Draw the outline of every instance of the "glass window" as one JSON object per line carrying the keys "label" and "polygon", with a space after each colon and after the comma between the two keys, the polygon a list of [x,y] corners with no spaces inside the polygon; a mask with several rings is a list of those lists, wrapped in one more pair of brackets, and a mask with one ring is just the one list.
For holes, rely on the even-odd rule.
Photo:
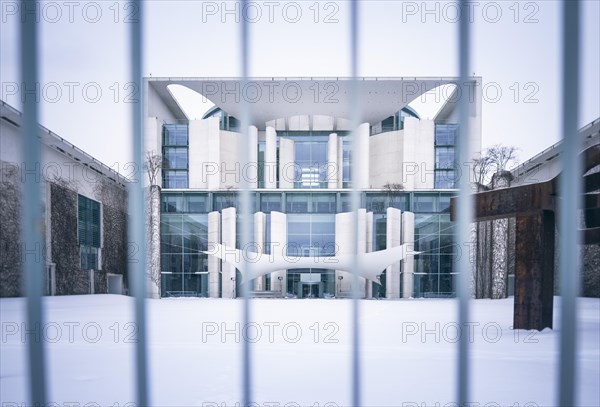
{"label": "glass window", "polygon": [[441,195],[439,198],[439,211],[442,212],[449,212],[450,210],[450,206],[451,196],[449,195]]}
{"label": "glass window", "polygon": [[183,170],[167,170],[163,172],[163,188],[168,189],[184,189],[188,188],[188,172]]}
{"label": "glass window", "polygon": [[336,194],[312,194],[312,213],[336,213]]}
{"label": "glass window", "polygon": [[340,194],[340,201],[341,212],[350,212],[352,209],[352,197],[350,194],[342,193],[344,194]]}
{"label": "glass window", "polygon": [[213,209],[216,211],[220,211],[223,209],[231,207],[238,207],[237,196],[235,192],[231,192],[229,193],[220,193],[214,195],[214,204]]}
{"label": "glass window", "polygon": [[435,179],[434,184],[436,189],[454,189],[456,184],[455,174],[455,170],[435,170]]}
{"label": "glass window", "polygon": [[100,203],[78,194],[78,240],[80,247],[80,262],[82,269],[86,270],[91,269],[98,269],[98,249],[101,243],[101,226]]}
{"label": "glass window", "polygon": [[165,147],[163,150],[163,169],[188,169],[188,147]]}
{"label": "glass window", "polygon": [[435,169],[453,169],[455,162],[455,151],[454,147],[437,147],[435,150],[436,157],[435,158]]}
{"label": "glass window", "polygon": [[313,140],[309,141],[295,141],[294,149],[295,159],[295,188],[323,188],[327,186],[327,141],[320,141]]}
{"label": "glass window", "polygon": [[374,213],[385,213],[388,206],[388,198],[387,194],[367,194],[367,209],[368,213],[370,211]]}
{"label": "glass window", "polygon": [[435,125],[435,145],[455,145],[457,137],[458,131],[458,124],[445,124],[441,125]]}
{"label": "glass window", "polygon": [[342,188],[351,188],[352,184],[351,183],[351,142],[344,139],[343,142],[343,148],[342,171]]}
{"label": "glass window", "polygon": [[187,206],[187,213],[208,213],[208,196],[205,194],[187,194],[184,195]]}
{"label": "glass window", "polygon": [[188,125],[180,125],[168,124],[163,126],[163,146],[188,146]]}
{"label": "glass window", "polygon": [[413,209],[414,212],[436,212],[437,208],[436,201],[437,201],[436,196],[430,195],[425,195],[415,194],[414,198]]}
{"label": "glass window", "polygon": [[281,211],[281,201],[282,197],[281,194],[260,194],[260,207],[262,212],[268,213],[272,211]]}
{"label": "glass window", "polygon": [[266,142],[265,141],[258,142],[257,155],[257,161],[258,169],[257,173],[258,179],[258,188],[265,188],[265,173],[264,169],[266,149]]}
{"label": "glass window", "polygon": [[310,196],[309,194],[304,194],[288,193],[286,196],[287,205],[286,203],[286,209],[288,213],[308,213],[308,203]]}
{"label": "glass window", "polygon": [[183,212],[183,197],[179,194],[163,194],[161,198],[161,213],[174,213]]}

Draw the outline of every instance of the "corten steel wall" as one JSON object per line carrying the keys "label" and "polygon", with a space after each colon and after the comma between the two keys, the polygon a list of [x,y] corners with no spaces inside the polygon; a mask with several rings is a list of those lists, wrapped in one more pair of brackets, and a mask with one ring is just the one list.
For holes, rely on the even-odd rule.
{"label": "corten steel wall", "polygon": [[[563,69],[563,129],[564,145],[563,202],[562,209],[567,215],[561,217],[560,229],[565,237],[561,242],[562,288],[562,322],[560,350],[559,405],[574,405],[576,317],[575,298],[578,292],[579,273],[573,273],[573,265],[579,265],[577,245],[576,217],[581,188],[577,162],[578,148],[576,134],[577,130],[579,71],[579,2],[567,0],[564,4]],[[131,270],[134,283],[136,320],[139,331],[136,349],[136,384],[137,404],[143,406],[149,405],[147,379],[145,307],[144,303],[145,289],[144,207],[141,181],[131,185],[129,205],[130,221],[130,237],[139,248],[140,255]],[[35,19],[31,15],[22,19],[21,42],[21,66],[23,84],[32,89],[37,80],[37,44]],[[41,237],[35,226],[40,217],[39,208],[39,186],[30,180],[24,185],[23,241],[31,247],[40,243]],[[32,403],[45,404],[46,396],[45,358],[42,341],[29,341],[30,386]],[[28,296],[28,324],[32,326],[42,322],[41,302],[42,282],[39,277],[41,265],[25,259],[26,284]],[[361,406],[360,347],[358,340],[358,302],[356,294],[351,302],[353,319],[352,344],[351,400],[354,406]],[[39,142],[36,137],[38,113],[36,101],[30,97],[24,101],[25,140],[30,148],[26,156],[25,163],[33,166],[40,158]],[[131,25],[131,75],[134,82],[141,85],[143,3],[138,0],[133,2],[139,11],[139,20]],[[458,345],[457,381],[456,396],[459,405],[464,405],[469,399],[469,349],[465,335]],[[461,178],[461,189],[458,205],[459,241],[469,242],[471,234],[472,204],[469,199],[470,188],[468,182]],[[459,24],[459,69],[462,83],[466,83],[470,72],[470,24],[467,18],[462,18]],[[459,264],[463,271],[458,285],[459,297],[458,323],[467,323],[469,314],[470,280],[468,259],[463,258]],[[134,161],[140,169],[143,149],[141,101],[132,105]],[[351,49],[351,72],[354,79],[358,78],[358,4],[353,0],[351,7],[350,45]],[[251,351],[248,341],[244,341],[242,357],[242,384],[243,404],[248,406],[252,402],[251,385]],[[244,82],[248,77],[248,57],[250,53],[248,37],[248,21],[241,19],[241,69]],[[460,157],[469,157],[468,126],[461,125]],[[461,124],[467,123],[469,114],[466,98],[462,98],[460,110]],[[359,123],[358,100],[351,94],[354,129]],[[250,318],[250,300],[244,295],[243,322],[247,323]],[[249,213],[248,194],[242,193],[242,214]],[[241,119],[243,132],[247,132],[248,108]],[[245,216],[243,230],[249,231],[250,216]],[[358,208],[357,191],[353,195],[353,208]],[[248,239],[248,233],[242,232],[242,243]],[[461,0],[462,9],[468,7],[465,0]]]}

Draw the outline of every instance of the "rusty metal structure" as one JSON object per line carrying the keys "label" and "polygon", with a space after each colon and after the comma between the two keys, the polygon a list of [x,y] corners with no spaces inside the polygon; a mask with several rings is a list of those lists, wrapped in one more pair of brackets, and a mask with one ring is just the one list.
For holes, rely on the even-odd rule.
{"label": "rusty metal structure", "polygon": [[[533,329],[540,330],[553,327],[553,316],[555,233],[556,216],[560,216],[559,185],[560,174],[547,181],[482,192],[473,194],[475,212],[474,221],[484,221],[516,217],[515,265],[514,329]],[[580,154],[583,165],[583,182],[584,186],[583,209],[584,228],[580,229],[582,245],[600,244],[600,171],[585,175],[595,167],[600,166],[600,143],[588,147]],[[455,197],[451,203],[452,220],[455,220]]]}

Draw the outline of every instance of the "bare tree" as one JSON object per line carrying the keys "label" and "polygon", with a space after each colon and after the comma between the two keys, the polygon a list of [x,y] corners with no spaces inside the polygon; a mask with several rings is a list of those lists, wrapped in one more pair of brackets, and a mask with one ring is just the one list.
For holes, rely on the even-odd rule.
{"label": "bare tree", "polygon": [[490,173],[492,168],[492,163],[490,158],[487,153],[485,154],[473,159],[473,164],[472,169],[473,173],[474,181],[477,185],[477,189],[480,190],[484,185],[488,183],[490,177]]}
{"label": "bare tree", "polygon": [[161,281],[160,258],[160,187],[158,184],[158,178],[161,172],[163,161],[162,156],[152,151],[146,152],[146,158],[144,164],[149,183],[148,192],[146,196],[148,216],[147,217],[147,228],[149,237],[148,242],[147,258],[149,278],[152,283],[150,296],[155,298],[160,297]]}
{"label": "bare tree", "polygon": [[161,154],[157,154],[153,151],[147,151],[146,154],[146,158],[144,163],[144,167],[146,171],[148,178],[150,186],[154,186],[158,185],[157,182],[157,178],[162,168],[162,163],[163,159]]}
{"label": "bare tree", "polygon": [[383,189],[387,192],[389,200],[389,206],[391,207],[395,207],[395,200],[396,198],[404,188],[402,183],[391,183],[389,182],[383,185]]}
{"label": "bare tree", "polygon": [[[508,275],[514,261],[514,240],[510,236],[511,223],[507,218],[489,221],[477,222],[475,229],[477,240],[476,271],[475,282],[475,298],[504,298],[507,294]],[[505,146],[498,144],[487,149],[482,155],[474,160],[473,173],[478,190],[509,187],[512,178],[508,168],[516,164],[517,160],[517,148],[512,146]]]}
{"label": "bare tree", "polygon": [[492,166],[493,166],[494,172],[506,171],[508,169],[509,165],[513,165],[517,163],[518,149],[513,146],[506,146],[497,144],[487,149],[486,155],[488,156]]}

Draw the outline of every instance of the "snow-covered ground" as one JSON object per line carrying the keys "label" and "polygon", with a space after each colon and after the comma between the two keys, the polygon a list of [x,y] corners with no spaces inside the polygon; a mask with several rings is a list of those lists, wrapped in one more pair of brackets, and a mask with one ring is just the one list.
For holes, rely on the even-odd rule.
{"label": "snow-covered ground", "polygon": [[[350,406],[351,369],[350,300],[252,300],[252,324],[245,326],[240,324],[242,300],[166,299],[148,302],[150,384],[152,405],[161,406],[233,406],[241,400],[241,349],[243,340],[251,341],[253,370],[252,384],[255,406]],[[559,325],[558,319],[560,298],[555,298],[555,331],[511,331],[512,299],[472,301],[472,324],[460,328],[454,321],[457,302],[451,300],[360,301],[362,403],[367,406],[454,406],[457,334],[467,335],[472,341],[472,406],[555,406],[557,388]],[[133,354],[134,320],[131,298],[112,295],[45,297],[46,322],[41,329],[31,329],[24,324],[24,299],[0,299],[2,331],[0,359],[0,406],[21,407],[27,402],[27,383],[26,342],[40,336],[47,348],[49,400],[55,406],[134,406]],[[579,299],[580,320],[577,383],[578,405],[600,406],[600,299]]]}

